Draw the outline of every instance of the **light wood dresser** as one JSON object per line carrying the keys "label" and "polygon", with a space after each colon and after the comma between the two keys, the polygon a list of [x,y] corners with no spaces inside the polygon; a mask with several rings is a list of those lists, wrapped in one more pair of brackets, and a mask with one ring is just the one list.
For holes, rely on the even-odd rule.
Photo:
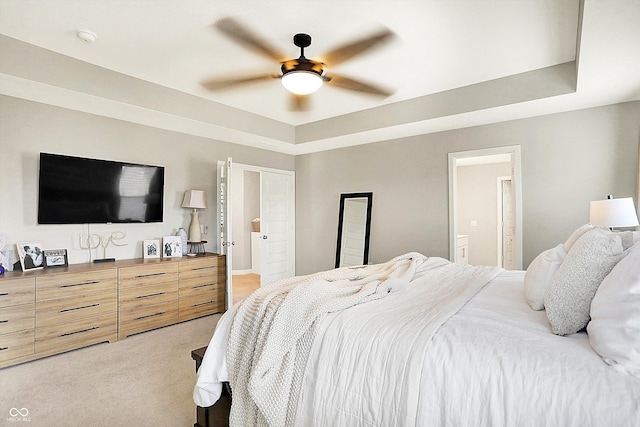
{"label": "light wood dresser", "polygon": [[89,263],[25,272],[8,272],[0,277],[0,368],[103,342],[121,340],[133,334],[224,311],[225,279],[225,256],[208,253],[190,257],[148,260],[138,259],[95,264]]}
{"label": "light wood dresser", "polygon": [[35,353],[41,357],[105,341],[116,341],[117,325],[117,269],[114,267],[106,269],[44,275],[36,277],[36,310]]}
{"label": "light wood dresser", "polygon": [[118,339],[124,339],[129,335],[176,323],[178,319],[178,262],[119,267],[119,318]]}
{"label": "light wood dresser", "polygon": [[190,262],[179,264],[179,321],[189,320],[209,314],[224,311],[225,301],[225,258],[221,256],[216,258],[210,257],[197,258]]}
{"label": "light wood dresser", "polygon": [[34,354],[35,342],[35,278],[18,278],[6,279],[0,287],[0,365],[7,361],[18,358],[29,357]]}

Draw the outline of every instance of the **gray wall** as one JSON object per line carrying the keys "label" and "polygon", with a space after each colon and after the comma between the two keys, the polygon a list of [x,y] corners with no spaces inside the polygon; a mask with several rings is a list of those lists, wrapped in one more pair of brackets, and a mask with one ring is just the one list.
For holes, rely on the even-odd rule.
{"label": "gray wall", "polygon": [[[141,240],[157,238],[172,234],[180,227],[187,228],[191,218],[188,210],[180,208],[184,191],[188,189],[201,189],[207,192],[209,208],[200,213],[200,222],[209,226],[207,250],[216,251],[215,222],[217,162],[230,156],[238,163],[288,170],[294,170],[294,156],[178,133],[4,96],[0,97],[0,233],[7,237],[7,249],[14,249],[17,241],[41,240],[45,249],[66,248],[69,252],[69,263],[80,263],[89,261],[89,253],[79,247],[79,236],[88,232],[87,225],[37,225],[38,157],[41,151],[61,154],[149,164],[165,166],[165,181],[164,222],[153,224],[133,224],[91,225],[91,233],[106,234],[117,230],[127,232],[127,246],[107,248],[107,256],[120,259],[142,257]],[[102,249],[93,251],[92,258],[102,258]]]}
{"label": "gray wall", "polygon": [[[184,190],[192,188],[207,190],[210,208],[201,213],[201,222],[215,228],[216,162],[232,156],[237,163],[296,171],[296,274],[303,274],[330,268],[334,266],[340,192],[374,191],[370,261],[381,262],[404,252],[413,251],[448,257],[448,152],[513,145],[522,146],[524,261],[525,266],[540,252],[562,241],[579,225],[588,222],[588,202],[612,194],[619,197],[636,195],[640,114],[640,101],[629,103],[400,139],[295,157],[144,126],[0,95],[0,233],[5,234],[10,249],[19,241],[41,240],[45,248],[68,248],[71,263],[87,262],[88,253],[79,248],[79,236],[87,231],[86,225],[40,226],[36,224],[38,153],[42,151],[64,154],[162,165],[166,167],[165,218],[162,224],[92,226],[91,232],[100,234],[122,229],[127,233],[127,246],[109,248],[107,255],[122,258],[141,257],[141,240],[173,234],[178,227],[188,227],[190,214],[179,207]],[[207,250],[214,250],[211,233]],[[94,251],[93,257],[102,257],[101,251]]]}
{"label": "gray wall", "polygon": [[304,274],[333,267],[336,246],[339,197],[340,192],[374,191],[370,255],[371,262],[382,262],[402,253],[415,251],[434,256],[448,257],[448,153],[501,146],[520,145],[522,150],[523,208],[523,266],[527,266],[538,253],[565,240],[576,227],[589,221],[589,201],[604,198],[607,193],[619,197],[636,195],[640,114],[640,101],[418,136],[311,154],[296,157],[297,274]]}

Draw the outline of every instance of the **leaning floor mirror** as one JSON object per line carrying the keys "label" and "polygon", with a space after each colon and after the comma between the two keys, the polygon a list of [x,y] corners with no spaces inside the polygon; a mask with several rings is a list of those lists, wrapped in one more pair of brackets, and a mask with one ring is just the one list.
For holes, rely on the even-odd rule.
{"label": "leaning floor mirror", "polygon": [[373,195],[372,191],[365,193],[355,193],[341,194],[340,199],[340,206],[337,243],[336,259],[335,268],[362,265],[368,264],[372,205]]}

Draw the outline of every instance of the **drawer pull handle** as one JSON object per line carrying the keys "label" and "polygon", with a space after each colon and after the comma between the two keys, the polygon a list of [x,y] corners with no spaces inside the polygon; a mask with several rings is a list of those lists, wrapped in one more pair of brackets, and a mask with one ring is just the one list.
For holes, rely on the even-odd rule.
{"label": "drawer pull handle", "polygon": [[217,267],[214,266],[206,266],[202,267],[192,268],[192,271],[205,270],[209,269],[213,269]]}
{"label": "drawer pull handle", "polygon": [[7,323],[10,321],[8,320],[0,320],[0,323]]}
{"label": "drawer pull handle", "polygon": [[0,293],[0,296],[7,296],[10,294],[8,293]]}
{"label": "drawer pull handle", "polygon": [[137,296],[136,299],[140,299],[153,297],[162,295],[165,293],[163,292],[158,292],[160,293],[156,293],[147,295]]}
{"label": "drawer pull handle", "polygon": [[67,333],[60,335],[60,337],[63,337],[72,335],[80,333],[87,332],[93,330],[99,329],[99,327],[98,326],[94,326],[94,327],[81,330]]}
{"label": "drawer pull handle", "polygon": [[217,284],[215,283],[209,283],[200,285],[194,287],[194,289],[206,287],[213,286]]}
{"label": "drawer pull handle", "polygon": [[149,315],[137,317],[136,320],[139,320],[156,316],[159,316],[165,314],[165,312],[160,312],[156,313]]}
{"label": "drawer pull handle", "polygon": [[211,304],[216,302],[216,300],[211,300],[206,302],[195,304],[191,307],[197,307],[206,305]]}
{"label": "drawer pull handle", "polygon": [[0,351],[3,351],[8,349],[10,347],[0,347]]}
{"label": "drawer pull handle", "polygon": [[159,272],[161,273],[157,273],[145,274],[136,276],[136,278],[141,278],[157,276],[165,275],[167,273],[163,272]]}
{"label": "drawer pull handle", "polygon": [[61,310],[60,313],[68,312],[78,310],[89,308],[96,307],[100,305],[99,303],[95,303],[97,304],[92,304],[90,305],[72,308]]}
{"label": "drawer pull handle", "polygon": [[88,282],[85,282],[73,284],[63,285],[62,284],[61,288],[66,288],[70,287],[81,286],[97,284],[100,282],[98,281],[92,281]]}

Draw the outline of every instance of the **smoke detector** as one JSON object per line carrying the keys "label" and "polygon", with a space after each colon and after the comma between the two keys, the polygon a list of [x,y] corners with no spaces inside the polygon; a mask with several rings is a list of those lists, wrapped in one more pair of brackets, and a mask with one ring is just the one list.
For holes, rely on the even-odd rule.
{"label": "smoke detector", "polygon": [[89,30],[83,29],[77,31],[77,36],[82,40],[88,43],[92,43],[96,41],[97,39],[97,35],[93,32]]}

